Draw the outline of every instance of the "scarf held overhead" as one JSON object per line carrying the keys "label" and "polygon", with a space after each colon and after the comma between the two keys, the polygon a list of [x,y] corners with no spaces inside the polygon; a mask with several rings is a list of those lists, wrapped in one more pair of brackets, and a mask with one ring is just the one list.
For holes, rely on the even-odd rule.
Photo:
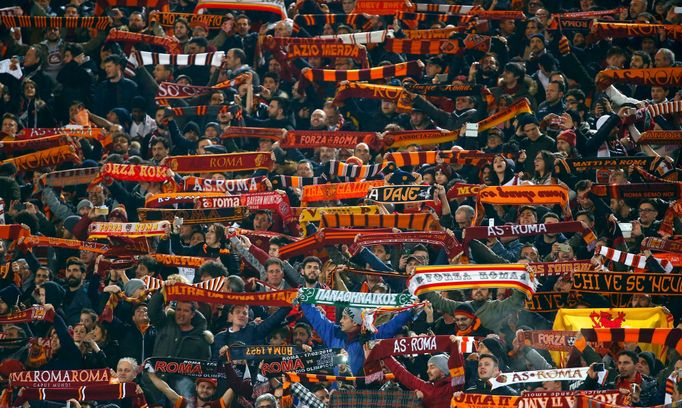
{"label": "scarf held overhead", "polygon": [[220,223],[237,221],[241,221],[247,216],[248,212],[246,207],[236,207],[234,208],[191,209],[169,209],[147,208],[138,208],[137,211],[140,221],[144,222],[165,221],[170,223],[176,218],[182,218],[184,224],[191,225],[210,223]]}
{"label": "scarf held overhead", "polygon": [[422,202],[434,200],[434,191],[432,186],[422,185],[399,185],[397,186],[390,186],[374,187],[369,190],[366,198],[371,201],[377,202],[385,204],[388,203],[397,204]]}
{"label": "scarf held overhead", "polygon": [[312,69],[304,70],[303,77],[314,83],[323,82],[360,81],[369,81],[373,80],[391,78],[391,77],[420,76],[422,72],[423,64],[419,61],[410,61],[408,62],[365,69],[338,70],[322,69]]}
{"label": "scarf held overhead", "polygon": [[109,383],[112,379],[109,369],[92,369],[88,370],[48,370],[11,372],[9,378],[9,382],[12,387],[51,388],[71,388],[98,383]]}
{"label": "scarf held overhead", "polygon": [[667,67],[663,68],[629,69],[609,70],[603,70],[598,73],[596,79],[597,84],[602,90],[615,83],[622,83],[640,85],[670,87],[679,87],[682,83],[682,68],[676,67]]}
{"label": "scarf held overhead", "polygon": [[321,201],[327,201],[342,200],[358,198],[364,198],[371,187],[380,186],[384,185],[384,180],[372,180],[374,181],[337,183],[333,184],[311,185],[304,186],[301,201],[305,203]]}
{"label": "scarf held overhead", "polygon": [[299,288],[298,302],[309,304],[330,305],[341,307],[372,308],[376,308],[386,306],[403,306],[410,305],[417,302],[417,297],[406,294],[385,294],[343,291],[314,288]]}
{"label": "scarf held overhead", "polygon": [[491,288],[511,288],[516,289],[524,293],[530,298],[535,291],[536,285],[534,279],[528,271],[526,265],[518,264],[489,264],[485,265],[432,266],[417,267],[414,275],[408,280],[407,285],[410,292],[415,295],[436,291],[451,290],[476,287]]}
{"label": "scarf held overhead", "polygon": [[198,156],[189,155],[183,156],[171,156],[166,161],[166,165],[172,170],[177,173],[197,173],[220,172],[234,172],[261,169],[269,170],[273,164],[270,152],[249,152],[247,153],[234,153]]}
{"label": "scarf held overhead", "polygon": [[69,144],[40,151],[5,160],[0,164],[13,163],[18,172],[38,169],[44,167],[52,167],[57,166],[65,162],[72,162],[78,164],[82,162],[77,154],[77,150],[73,145]]}
{"label": "scarf held overhead", "polygon": [[106,41],[122,42],[127,43],[131,43],[133,44],[142,42],[154,46],[159,46],[165,48],[170,54],[178,54],[182,53],[182,48],[178,40],[173,37],[160,37],[151,35],[113,29],[112,29],[107,36]]}
{"label": "scarf held overhead", "polygon": [[89,227],[89,238],[93,239],[110,237],[111,236],[119,236],[134,237],[145,236],[149,237],[154,236],[164,236],[170,233],[170,222],[166,221],[143,223],[127,223],[105,222],[93,222]]}
{"label": "scarf held overhead", "polygon": [[356,214],[326,214],[322,215],[320,223],[320,228],[336,228],[348,226],[370,228],[393,228],[423,231],[440,229],[438,222],[431,213],[420,213],[408,214],[399,213],[395,214],[366,214],[362,215]]}
{"label": "scarf held overhead", "polygon": [[370,247],[376,245],[402,245],[408,243],[423,243],[442,247],[447,253],[450,260],[462,252],[462,247],[453,236],[444,231],[430,231],[428,232],[407,232],[363,235],[359,233],[353,244],[349,249],[350,254],[356,255],[363,247]]}
{"label": "scarf held overhead", "polygon": [[291,306],[293,300],[297,295],[297,290],[286,290],[258,293],[227,293],[208,290],[185,284],[177,284],[165,287],[165,295],[167,301],[194,301],[212,304],[241,304],[267,306]]}
{"label": "scarf held overhead", "polygon": [[163,357],[152,357],[145,360],[142,365],[145,371],[160,374],[171,374],[187,376],[195,378],[225,378],[224,369],[216,362],[201,360],[187,360],[183,358]]}

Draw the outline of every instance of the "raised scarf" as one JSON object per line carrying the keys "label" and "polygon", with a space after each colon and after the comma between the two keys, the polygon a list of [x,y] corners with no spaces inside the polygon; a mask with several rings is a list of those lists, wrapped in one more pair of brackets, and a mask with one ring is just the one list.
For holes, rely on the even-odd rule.
{"label": "raised scarf", "polygon": [[356,13],[360,14],[364,13],[372,15],[386,15],[390,16],[396,13],[394,12],[407,10],[413,5],[406,0],[357,0],[352,13]]}
{"label": "raised scarf", "polygon": [[572,290],[589,293],[599,293],[603,294],[612,293],[641,294],[649,294],[653,296],[682,296],[682,275],[676,274],[648,273],[614,272],[578,272],[573,274],[573,283]]}
{"label": "raised scarf", "polygon": [[[601,255],[617,263],[632,267],[633,269],[645,270],[647,257],[645,256],[633,254],[604,246],[601,246],[596,254]],[[670,261],[664,259],[662,260],[657,260],[666,272],[667,273],[671,273],[674,267]]]}
{"label": "raised scarf", "polygon": [[425,12],[442,13],[457,14],[468,13],[478,8],[475,6],[464,5],[450,4],[436,4],[418,3],[414,5],[414,10],[418,12]]}
{"label": "raised scarf", "polygon": [[259,169],[269,170],[273,164],[270,152],[248,152],[246,153],[235,153],[195,156],[196,155],[174,156],[169,157],[166,161],[166,165],[172,170],[177,173],[197,173],[220,172],[235,172]]}
{"label": "raised scarf", "polygon": [[682,144],[682,131],[651,130],[642,133],[640,137],[637,141],[638,144],[647,144],[670,145],[678,145]]}
{"label": "raised scarf", "polygon": [[480,190],[485,185],[474,184],[456,183],[447,191],[446,195],[449,200],[453,200],[457,198],[464,197],[468,197],[477,196]]}
{"label": "raised scarf", "polygon": [[580,272],[588,272],[594,269],[590,260],[582,260],[580,261],[548,262],[544,263],[530,263],[529,267],[536,276],[555,276]]}
{"label": "raised scarf", "polygon": [[105,244],[95,242],[66,239],[43,236],[26,236],[20,246],[20,247],[28,249],[35,247],[53,247],[85,251],[102,254],[109,250],[109,246]]}
{"label": "raised scarf", "polygon": [[358,143],[365,143],[371,146],[377,144],[377,136],[375,132],[344,131],[291,130],[287,132],[285,138],[281,141],[280,146],[285,149],[290,148],[316,148],[323,147],[346,148],[350,149],[355,148]]}
{"label": "raised scarf", "polygon": [[383,272],[370,270],[366,270],[353,268],[349,268],[345,270],[350,273],[365,275],[372,276],[392,277],[404,279],[408,278],[410,276],[396,272]]}
{"label": "raised scarf", "polygon": [[305,186],[320,185],[330,183],[327,175],[323,174],[319,177],[304,177],[296,176],[276,175],[269,175],[269,179],[275,189],[281,189],[288,188],[301,189]]}
{"label": "raised scarf", "polygon": [[270,35],[265,37],[263,45],[267,48],[272,50],[278,47],[286,47],[292,45],[308,45],[308,46],[324,44],[336,44],[343,43],[340,39],[334,38],[312,37],[274,37]]}
{"label": "raised scarf", "polygon": [[170,222],[177,218],[183,218],[183,224],[192,225],[210,223],[241,222],[248,214],[247,207],[236,207],[232,208],[193,209],[169,209],[147,208],[138,208],[137,211],[140,222],[166,221]]}
{"label": "raised scarf", "polygon": [[[668,175],[664,175],[664,177],[659,177],[650,173],[645,170],[640,166],[636,166],[635,168],[645,181],[648,181],[654,183],[660,182],[665,183],[682,183],[677,180],[677,173],[675,170]],[[654,164],[652,161],[652,167]]]}
{"label": "raised scarf", "polygon": [[209,116],[213,117],[218,115],[219,113],[223,113],[228,112],[230,107],[227,105],[196,105],[198,106],[175,107],[171,108],[174,115],[179,116],[195,116],[200,117]]}
{"label": "raised scarf", "polygon": [[89,225],[89,239],[106,238],[112,236],[139,237],[142,236],[148,237],[159,236],[164,236],[170,233],[170,222],[166,221],[143,223],[127,223],[105,222],[94,222]]}
{"label": "raised scarf", "polygon": [[442,84],[418,84],[413,81],[405,80],[403,83],[403,87],[410,92],[422,95],[442,96],[454,99],[460,96],[480,96],[487,102],[489,106],[493,104],[495,99],[490,90],[483,85],[464,85]]}
{"label": "raised scarf", "polygon": [[105,30],[110,26],[108,17],[59,17],[37,16],[28,16],[2,15],[0,18],[0,23],[7,27],[38,28],[43,28],[54,27],[71,29],[82,28],[87,28],[101,30]]}
{"label": "raised scarf", "polygon": [[402,87],[398,86],[385,85],[351,82],[338,85],[334,100],[334,104],[340,104],[345,100],[351,98],[377,99],[390,100],[397,104],[398,111],[403,112],[409,112],[411,109],[411,104],[406,93]]}
{"label": "raised scarf", "polygon": [[263,184],[265,177],[261,176],[252,178],[216,180],[212,179],[189,176],[184,179],[182,190],[188,192],[217,192],[234,194],[238,194],[251,192],[264,191],[265,188]]}
{"label": "raised scarf", "polygon": [[489,226],[475,226],[465,228],[463,236],[463,243],[466,248],[469,242],[474,239],[484,240],[483,239],[506,237],[521,236],[531,236],[543,234],[552,234],[568,232],[581,232],[586,243],[591,244],[596,241],[596,236],[592,230],[583,228],[582,223],[575,221],[566,221],[549,224],[529,224],[523,225],[517,224]]}
{"label": "raised scarf", "polygon": [[221,51],[204,53],[190,54],[176,54],[160,53],[144,51],[136,51],[134,54],[139,66],[156,65],[165,65],[188,66],[194,65],[203,66],[209,66],[218,67],[222,66],[222,61],[225,56],[225,52]]}
{"label": "raised scarf", "polygon": [[24,151],[39,151],[57,147],[68,144],[70,141],[70,137],[66,135],[57,135],[53,136],[49,136],[40,138],[24,140],[4,141],[0,141],[0,149],[7,154]]}
{"label": "raised scarf", "polygon": [[403,11],[395,12],[395,18],[405,23],[410,28],[415,30],[420,23],[426,26],[432,26],[437,23],[443,23],[447,25],[453,25],[457,26],[462,21],[462,17],[458,15],[450,14],[424,13],[419,13]]}
{"label": "raised scarf", "polygon": [[388,186],[374,187],[369,190],[366,198],[371,201],[386,204],[386,203],[393,204],[415,203],[435,200],[434,199],[434,191],[432,186],[424,185],[386,185]]}
{"label": "raised scarf", "polygon": [[438,336],[423,336],[383,339],[376,343],[367,356],[364,365],[364,370],[368,377],[367,383],[383,377],[381,368],[380,361],[390,357],[429,354],[439,354],[445,352],[449,354],[449,372],[453,386],[464,384],[464,375],[463,358],[460,348],[459,341],[453,343],[450,339],[450,336],[444,335]]}
{"label": "raised scarf", "polygon": [[[95,0],[95,9],[94,14],[99,15],[103,13],[108,9],[117,7],[132,8],[139,7],[139,3],[138,0]],[[145,3],[145,5],[150,10],[169,11],[169,0],[150,0]]]}
{"label": "raised scarf", "polygon": [[380,186],[384,185],[384,180],[372,180],[374,181],[354,182],[348,182],[331,184],[311,185],[304,185],[301,201],[305,203],[321,201],[329,201],[364,198],[371,187]]}
{"label": "raised scarf", "polygon": [[386,228],[376,229],[356,229],[334,228],[323,228],[312,235],[281,247],[279,251],[279,257],[282,259],[287,259],[291,257],[312,252],[313,250],[321,248],[328,245],[352,244],[358,234],[386,233],[392,231]]}
{"label": "raised scarf", "polygon": [[492,162],[495,155],[473,150],[460,150],[458,151],[430,151],[408,152],[393,152],[384,154],[384,164],[387,165],[392,162],[398,167],[413,166],[419,166],[423,164],[437,164],[438,160],[442,159],[443,163],[450,163],[464,165],[473,165],[475,166]]}
{"label": "raised scarf", "polygon": [[297,290],[286,290],[256,293],[228,293],[209,290],[185,284],[178,283],[173,285],[165,287],[165,297],[166,301],[194,301],[212,304],[239,304],[269,306],[291,306],[293,300],[297,295]]}
{"label": "raised scarf", "polygon": [[242,127],[228,126],[221,135],[221,139],[243,138],[268,139],[274,142],[281,141],[282,137],[285,133],[282,129],[250,127]]}
{"label": "raised scarf", "polygon": [[286,193],[279,191],[271,191],[273,192],[252,193],[248,193],[237,196],[205,198],[200,199],[196,204],[198,208],[232,208],[240,206],[247,208],[251,211],[258,210],[269,210],[278,214],[286,224],[292,222],[294,215]]}
{"label": "raised scarf", "polygon": [[431,39],[427,40],[390,38],[386,40],[385,49],[391,52],[418,55],[432,55],[445,54],[460,55],[467,51],[472,49],[486,52],[490,49],[490,36],[479,41],[468,41],[465,39]]}
{"label": "raised scarf", "polygon": [[583,338],[576,340],[575,347],[583,351],[587,342],[603,343],[602,344],[615,342],[636,343],[643,343],[666,346],[677,351],[678,353],[682,353],[682,329],[672,328],[584,328],[580,330]]}
{"label": "raised scarf", "polygon": [[516,396],[502,396],[483,394],[462,393],[457,396],[453,395],[450,406],[452,408],[480,408],[487,407],[494,408],[492,407],[507,408],[518,407],[522,397]]}
{"label": "raised scarf", "polygon": [[450,259],[462,252],[462,248],[454,237],[444,231],[431,231],[427,232],[407,232],[363,235],[365,234],[358,234],[357,238],[348,251],[355,256],[363,247],[370,247],[376,245],[401,245],[407,243],[424,243],[441,247],[446,251]]}
{"label": "raised scarf", "polygon": [[682,199],[679,199],[670,205],[666,211],[663,219],[660,224],[659,229],[659,233],[662,237],[667,234],[672,236],[674,233],[674,225],[675,221],[678,217],[682,217]]}
{"label": "raised scarf", "polygon": [[155,99],[176,99],[193,98],[213,93],[214,91],[229,88],[235,88],[246,81],[251,75],[251,73],[245,73],[239,75],[231,80],[227,80],[211,86],[204,86],[182,85],[170,82],[160,82]]}
{"label": "raised scarf", "polygon": [[40,183],[45,186],[56,188],[61,188],[74,185],[89,184],[94,179],[99,172],[99,167],[91,167],[89,168],[84,168],[65,170],[52,172],[41,175],[40,179]]}
{"label": "raised scarf", "polygon": [[369,68],[369,63],[367,57],[367,51],[365,47],[354,44],[335,43],[322,39],[316,44],[288,44],[286,55],[288,59],[316,57],[325,58],[352,58],[361,62],[363,68]]}
{"label": "raised scarf", "polygon": [[602,10],[589,11],[575,12],[570,12],[558,14],[559,17],[566,18],[581,18],[591,20],[596,17],[600,17],[620,14],[625,8],[614,8],[616,9]]}
{"label": "raised scarf", "polygon": [[165,28],[170,28],[174,27],[176,19],[183,18],[187,20],[190,26],[196,22],[206,24],[209,29],[218,29],[221,27],[224,16],[211,14],[200,14],[177,12],[158,12],[149,15],[150,22],[157,21]]}
{"label": "raised scarf", "polygon": [[12,372],[9,376],[9,382],[10,386],[15,387],[45,388],[73,388],[81,386],[96,384],[108,384],[112,379],[109,369],[101,369],[71,370],[51,370],[29,371]]}
{"label": "raised scarf", "polygon": [[363,14],[352,13],[350,14],[299,14],[294,17],[294,24],[303,27],[322,27],[327,24],[334,25],[342,24],[350,26],[354,28],[361,28],[363,32],[370,30],[373,23],[370,18],[371,17]]}
{"label": "raised scarf", "polygon": [[7,324],[26,323],[34,321],[43,321],[52,322],[54,317],[54,310],[46,310],[43,306],[37,305],[32,306],[32,307],[22,311],[18,311],[7,315],[0,316],[0,324]]}
{"label": "raised scarf", "polygon": [[380,211],[378,206],[371,205],[369,206],[354,206],[332,207],[310,207],[308,208],[304,207],[295,209],[298,214],[298,221],[304,237],[307,235],[307,225],[312,222],[318,222],[321,220],[322,212],[333,214],[337,213],[342,214],[378,214]]}
{"label": "raised scarf", "polygon": [[527,310],[536,313],[553,313],[563,308],[575,308],[583,302],[583,295],[581,292],[571,291],[569,292],[541,292],[534,294],[532,298],[526,301],[524,308]]}
{"label": "raised scarf", "polygon": [[600,22],[596,21],[592,23],[591,30],[598,38],[604,38],[608,37],[615,38],[658,37],[660,31],[664,30],[667,37],[676,41],[682,40],[682,27],[674,24],[653,24],[631,23],[609,22]]}
{"label": "raised scarf", "polygon": [[338,228],[348,226],[370,228],[393,228],[415,230],[420,231],[439,230],[440,226],[438,222],[431,213],[424,213],[404,214],[367,214],[363,215],[353,214],[323,214],[320,223],[320,228]]}
{"label": "raised scarf", "polygon": [[145,201],[144,208],[160,208],[173,206],[179,204],[190,204],[194,205],[197,201],[204,198],[221,197],[227,197],[224,193],[218,192],[183,192],[179,193],[167,193],[151,194],[145,197]]}
{"label": "raised scarf", "polygon": [[136,394],[137,383],[132,382],[130,383],[108,384],[97,384],[87,385],[75,388],[24,388],[19,394],[19,396],[14,403],[15,406],[20,406],[26,401],[42,400],[61,401],[66,401],[73,399],[82,401],[89,400],[99,401],[114,400],[120,400],[126,398],[132,398],[133,402],[133,407],[145,408],[148,406],[144,400],[144,396]]}
{"label": "raised scarf", "polygon": [[[318,374],[305,374],[289,372],[284,373],[286,381],[298,383],[305,382],[309,383],[332,382],[357,382],[368,383],[365,376],[341,376]],[[394,379],[396,377],[390,373],[385,376],[386,380]]]}
{"label": "raised scarf", "polygon": [[527,98],[522,99],[517,101],[503,110],[499,111],[492,115],[478,122],[478,132],[480,133],[514,118],[521,113],[532,113],[530,104]]}
{"label": "raised scarf", "polygon": [[173,179],[169,174],[169,168],[164,166],[139,165],[125,164],[106,163],[100,168],[99,175],[90,183],[95,184],[99,183],[106,178],[111,178],[116,180],[125,181],[148,182],[162,183]]}
{"label": "raised scarf", "polygon": [[115,29],[112,29],[107,36],[106,41],[110,41],[128,43],[128,44],[145,43],[154,46],[159,46],[165,48],[168,53],[175,54],[182,54],[182,49],[178,40],[173,37],[162,37],[145,34],[137,33]]}
{"label": "raised scarf", "polygon": [[523,185],[521,186],[493,186],[482,188],[478,194],[478,201],[482,203],[497,205],[524,205],[526,204],[533,205],[558,204],[565,207],[569,200],[567,187],[556,185]]}
{"label": "raised scarf", "polygon": [[303,287],[298,290],[298,300],[300,303],[320,305],[331,305],[339,307],[376,308],[387,306],[394,306],[394,307],[411,305],[418,301],[417,297],[406,294],[389,294],[356,292],[352,292],[314,288],[307,288]]}
{"label": "raised scarf", "polygon": [[559,164],[564,164],[567,168],[568,172],[582,172],[596,168],[603,169],[613,169],[626,168],[631,165],[649,167],[654,158],[645,156],[631,156],[629,157],[591,158],[571,159],[559,160]]}
{"label": "raised scarf", "polygon": [[344,178],[348,181],[354,181],[358,179],[364,179],[376,176],[382,172],[385,174],[393,170],[392,168],[384,169],[383,164],[363,165],[349,164],[336,160],[330,160],[320,166],[320,170],[323,174]]}
{"label": "raised scarf", "polygon": [[375,31],[369,31],[354,33],[331,35],[322,35],[314,38],[318,39],[338,41],[344,44],[377,44],[382,43],[393,35],[393,30],[377,30]]}
{"label": "raised scarf", "polygon": [[407,282],[407,286],[410,292],[415,295],[436,291],[446,291],[472,287],[495,288],[510,288],[519,290],[530,298],[535,291],[536,284],[534,279],[528,271],[526,265],[518,264],[487,264],[485,265],[431,266],[418,266],[415,273]]}
{"label": "raised scarf", "polygon": [[632,183],[630,184],[594,185],[593,185],[590,191],[598,196],[604,197],[608,196],[617,199],[637,199],[658,198],[668,200],[675,199],[682,196],[682,184],[672,183]]}
{"label": "raised scarf", "polygon": [[552,20],[547,27],[547,30],[556,31],[572,31],[589,32],[590,28],[592,24],[592,21],[582,18],[578,18],[558,17]]}
{"label": "raised scarf", "polygon": [[682,83],[682,68],[676,67],[667,67],[663,68],[630,69],[608,70],[598,72],[596,80],[598,87],[602,90],[615,83],[623,83],[639,85],[670,87],[679,87]]}
{"label": "raised scarf", "polygon": [[21,15],[23,12],[20,6],[9,6],[11,7],[6,7],[0,8],[0,16],[14,16]]}
{"label": "raised scarf", "polygon": [[360,81],[368,81],[395,77],[416,76],[420,76],[422,72],[422,64],[418,61],[407,62],[365,69],[338,70],[324,69],[311,69],[304,72],[303,77],[315,83],[323,82]]}
{"label": "raised scarf", "polygon": [[0,225],[0,239],[5,240],[13,241],[18,239],[21,237],[26,237],[30,236],[30,229],[26,228],[20,224],[9,224],[5,225]]}
{"label": "raised scarf", "polygon": [[[461,31],[463,29],[460,27],[453,27],[449,28],[437,29],[415,30],[403,30],[405,38],[412,39],[422,40],[435,39],[445,39],[449,38],[453,34]],[[441,6],[437,5],[433,4],[433,6]]]}
{"label": "raised scarf", "polygon": [[645,237],[641,244],[641,249],[646,249],[664,251],[678,253],[682,253],[682,241],[674,241],[669,239],[665,239],[653,237]]}
{"label": "raised scarf", "polygon": [[45,167],[52,167],[57,166],[65,162],[72,162],[80,165],[81,161],[77,154],[77,150],[72,144],[68,144],[28,154],[5,160],[0,164],[13,163],[18,172],[37,169]]}
{"label": "raised scarf", "polygon": [[246,360],[250,361],[257,360],[277,360],[284,356],[292,356],[296,354],[295,346],[282,346],[260,345],[247,345],[245,346],[231,346],[229,349],[229,360],[233,361],[236,360]]}
{"label": "raised scarf", "polygon": [[190,256],[184,256],[165,254],[152,254],[148,255],[153,258],[159,263],[165,266],[183,267],[194,268],[198,268],[202,265],[207,261],[211,260],[211,258],[198,257]]}
{"label": "raised scarf", "polygon": [[294,372],[299,373],[317,371],[330,368],[336,365],[334,357],[337,355],[340,349],[322,349],[301,353],[290,356],[282,356],[276,361],[264,361],[260,366],[260,373],[265,376],[270,377],[280,377],[285,372]]}
{"label": "raised scarf", "polygon": [[551,351],[568,352],[572,351],[578,332],[573,331],[551,330],[525,330],[517,333],[517,337],[519,342],[528,346]]}
{"label": "raised scarf", "polygon": [[215,379],[222,378],[226,378],[224,368],[216,362],[203,360],[198,360],[170,357],[149,357],[141,364],[145,371],[158,374],[170,374],[186,376],[194,378],[211,378]]}
{"label": "raised scarf", "polygon": [[455,131],[431,130],[408,130],[408,131],[386,132],[383,137],[383,149],[394,148],[400,148],[412,145],[437,145],[443,143],[453,142],[459,139],[459,130]]}
{"label": "raised scarf", "polygon": [[74,137],[92,138],[100,140],[104,137],[104,129],[100,128],[86,127],[71,128],[63,127],[58,128],[25,128],[17,135],[16,140],[24,140],[42,138],[50,136],[63,135]]}
{"label": "raised scarf", "polygon": [[[578,367],[576,368],[550,369],[546,370],[538,370],[506,373],[495,378],[491,378],[489,381],[493,390],[500,387],[509,385],[530,383],[546,381],[576,381],[586,379],[589,367]],[[606,371],[597,373],[599,377],[604,378]],[[598,381],[601,383],[601,379]]]}

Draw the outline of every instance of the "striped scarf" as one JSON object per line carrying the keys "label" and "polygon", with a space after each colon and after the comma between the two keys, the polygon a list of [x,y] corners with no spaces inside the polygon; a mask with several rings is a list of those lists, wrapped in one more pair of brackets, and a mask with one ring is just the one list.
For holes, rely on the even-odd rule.
{"label": "striped scarf", "polygon": [[669,101],[661,103],[647,105],[645,108],[648,113],[653,117],[661,115],[678,113],[682,112],[682,101]]}
{"label": "striped scarf", "polygon": [[237,88],[240,84],[244,83],[251,78],[252,74],[248,72],[239,75],[232,79],[210,86],[203,86],[181,85],[170,82],[160,82],[156,97],[156,99],[190,98],[212,93],[213,91],[228,88]]}
{"label": "striped scarf", "polygon": [[[604,246],[602,246],[595,253],[595,255],[601,255],[617,263],[628,266],[643,271],[646,269],[646,263],[647,257],[645,256],[633,254],[625,252]],[[675,268],[669,260],[659,260],[655,258],[661,265],[666,273],[670,273]]]}
{"label": "striped scarf", "polygon": [[331,184],[317,185],[304,185],[301,201],[305,203],[320,201],[328,201],[352,199],[364,198],[371,187],[384,185],[384,180],[372,180],[374,181],[354,182],[348,182]]}
{"label": "striped scarf", "polygon": [[358,234],[386,233],[391,231],[385,228],[377,229],[367,229],[325,228],[308,237],[286,245],[280,248],[279,255],[280,259],[285,259],[303,254],[308,254],[327,245],[339,245],[344,244],[349,245],[353,243]]}
{"label": "striped scarf", "polygon": [[222,26],[223,19],[223,15],[205,14],[200,14],[176,12],[157,12],[155,13],[150,13],[149,18],[150,25],[154,21],[158,22],[165,28],[172,28],[178,18],[185,18],[191,26],[196,22],[205,23],[209,29],[218,29]]}
{"label": "striped scarf", "polygon": [[512,119],[522,113],[532,113],[529,101],[525,97],[504,109],[478,122],[478,133],[482,132]]}
{"label": "striped scarf", "polygon": [[437,23],[444,23],[447,25],[451,24],[457,26],[461,19],[461,16],[450,14],[419,13],[407,12],[401,11],[396,13],[395,14],[395,18],[404,22],[411,27],[415,27],[420,23],[429,26],[431,26]]}
{"label": "striped scarf", "polygon": [[136,51],[130,55],[135,57],[139,66],[156,65],[160,64],[165,65],[188,66],[192,65],[220,67],[222,64],[222,60],[225,55],[224,51],[211,52],[207,53],[187,54],[172,54],[143,51]]}
{"label": "striped scarf", "polygon": [[[94,15],[102,15],[108,9],[117,7],[134,8],[140,7],[140,4],[138,0],[95,0],[95,8]],[[144,5],[150,10],[169,11],[169,4],[168,0],[147,0]]]}
{"label": "striped scarf", "polygon": [[143,394],[136,394],[137,383],[132,382],[131,383],[109,384],[96,384],[83,386],[76,388],[24,388],[15,402],[15,406],[20,406],[27,401],[41,401],[45,400],[58,401],[66,401],[72,399],[83,401],[88,400],[100,401],[113,400],[121,400],[127,398],[131,398],[133,402],[133,407],[144,408],[148,406],[145,401]]}
{"label": "striped scarf", "polygon": [[382,85],[352,82],[339,85],[333,103],[337,105],[350,98],[378,99],[389,100],[397,104],[397,110],[400,112],[408,112],[412,110],[411,102],[408,97],[403,88],[399,86]]}
{"label": "striped scarf", "polygon": [[461,55],[468,50],[478,50],[482,52],[489,52],[491,37],[471,34],[464,39],[419,40],[413,39],[388,39],[385,46],[386,50],[397,53],[414,54],[428,54],[432,55],[445,54]]}
{"label": "striped scarf", "polygon": [[363,31],[369,31],[374,23],[373,21],[363,14],[358,14],[352,13],[350,14],[299,14],[294,17],[294,23],[303,27],[322,27],[327,24],[332,25],[344,24],[355,28],[359,28]]}
{"label": "striped scarf", "polygon": [[682,354],[682,329],[671,328],[584,328],[580,330],[584,338],[576,339],[576,348],[583,349],[586,342],[607,343],[618,343],[622,342],[629,343],[642,343],[666,346]]}
{"label": "striped scarf", "polygon": [[381,173],[384,167],[383,164],[363,165],[347,164],[343,162],[335,160],[331,160],[325,163],[321,166],[321,172],[329,176],[333,176],[345,178],[349,181],[354,181],[358,179],[365,179],[376,176]]}
{"label": "striped scarf", "polygon": [[367,50],[363,46],[359,46],[355,44],[346,44],[334,42],[330,42],[325,40],[318,40],[309,44],[288,44],[285,56],[289,59],[314,57],[327,58],[352,58],[361,62],[363,70],[369,68],[369,63],[367,57]]}
{"label": "striped scarf", "polygon": [[37,16],[24,16],[2,15],[0,18],[0,23],[7,27],[38,28],[43,28],[54,27],[71,29],[82,28],[88,28],[100,30],[106,30],[109,26],[109,17],[59,17]]}
{"label": "striped scarf", "polygon": [[355,256],[362,248],[369,247],[376,245],[402,245],[408,243],[425,243],[442,247],[447,253],[450,260],[462,252],[462,248],[454,237],[443,231],[430,231],[428,232],[407,232],[363,235],[359,233],[353,245],[349,249],[350,253]]}
{"label": "striped scarf", "polygon": [[329,181],[327,176],[323,175],[319,177],[306,177],[294,176],[276,175],[272,175],[268,177],[274,188],[289,188],[300,189],[305,186],[309,186],[327,184]]}
{"label": "striped scarf", "polygon": [[89,168],[74,169],[52,172],[41,175],[40,180],[41,185],[56,188],[62,188],[66,186],[85,184],[89,184],[93,178],[99,173],[99,167],[91,167]]}
{"label": "striped scarf", "polygon": [[420,12],[447,13],[445,14],[458,14],[469,13],[477,7],[475,6],[462,5],[446,4],[434,4],[418,3],[414,5],[415,7],[415,11]]}
{"label": "striped scarf", "polygon": [[176,107],[171,108],[174,115],[179,116],[196,116],[200,117],[207,116],[216,116],[221,113],[225,113],[228,112],[229,108],[227,105],[200,105],[196,106]]}
{"label": "striped scarf", "polygon": [[379,31],[373,31],[347,34],[329,35],[323,35],[313,38],[317,39],[328,40],[336,40],[346,44],[377,44],[382,43],[393,36],[393,30],[381,30]]}
{"label": "striped scarf", "polygon": [[352,81],[369,81],[397,77],[414,76],[419,77],[422,73],[422,64],[418,61],[407,62],[365,69],[340,70],[320,69],[311,69],[304,72],[303,77],[312,82],[340,82],[345,80]]}
{"label": "striped scarf", "polygon": [[416,213],[412,214],[323,214],[320,223],[320,228],[337,228],[347,226],[369,228],[397,228],[403,230],[415,230],[420,231],[435,230],[439,230],[440,226],[438,222],[431,213]]}

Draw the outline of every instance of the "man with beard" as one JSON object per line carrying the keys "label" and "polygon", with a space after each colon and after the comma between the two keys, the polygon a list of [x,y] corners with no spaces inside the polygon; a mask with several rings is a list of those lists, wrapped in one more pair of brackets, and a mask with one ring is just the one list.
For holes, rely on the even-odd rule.
{"label": "man with beard", "polygon": [[[604,385],[602,389],[618,389],[622,395],[629,395],[633,406],[652,406],[663,402],[658,395],[656,379],[640,373],[636,369],[639,358],[635,352],[628,350],[622,350],[617,355],[616,363],[618,374],[613,382]],[[588,390],[600,389],[596,373],[592,364],[588,372],[588,376],[580,388]]]}
{"label": "man with beard", "polygon": [[[147,358],[153,356],[153,348],[157,332],[156,327],[150,324],[147,304],[143,303],[138,303],[133,309],[132,324],[125,322],[119,326],[113,325],[112,329],[121,334],[119,342],[122,357],[131,357],[138,361],[143,361]],[[113,324],[116,324],[116,319]]]}
{"label": "man with beard", "polygon": [[495,54],[493,53],[488,53],[481,59],[479,63],[473,63],[470,68],[468,81],[474,83],[486,86],[490,88],[497,86],[497,81],[500,73],[499,70],[499,63]]}
{"label": "man with beard", "polygon": [[251,396],[248,390],[252,388],[249,380],[240,380],[230,364],[224,366],[227,375],[229,386],[223,395],[214,400],[218,384],[217,379],[211,378],[197,378],[195,382],[195,397],[188,399],[177,394],[166,382],[161,379],[153,372],[149,373],[149,377],[155,387],[165,395],[171,403],[173,407],[184,408],[226,408],[230,406],[232,401],[238,393],[234,390],[239,390],[242,394]]}
{"label": "man with beard", "polygon": [[91,309],[92,306],[87,294],[86,288],[84,286],[84,280],[86,273],[86,266],[79,258],[73,257],[67,260],[65,273],[67,288],[63,301],[63,307],[66,323],[72,326],[78,324],[80,321],[81,310],[85,308]]}

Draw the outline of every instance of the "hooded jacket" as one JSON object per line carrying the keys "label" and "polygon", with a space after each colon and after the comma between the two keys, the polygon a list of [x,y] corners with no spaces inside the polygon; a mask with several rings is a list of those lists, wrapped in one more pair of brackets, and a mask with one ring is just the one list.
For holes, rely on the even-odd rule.
{"label": "hooded jacket", "polygon": [[424,381],[411,373],[393,357],[383,360],[384,363],[396,377],[399,382],[411,390],[420,390],[423,394],[422,404],[424,408],[437,408],[450,406],[450,401],[455,390],[451,383],[451,377],[446,377],[434,382],[430,382]]}

